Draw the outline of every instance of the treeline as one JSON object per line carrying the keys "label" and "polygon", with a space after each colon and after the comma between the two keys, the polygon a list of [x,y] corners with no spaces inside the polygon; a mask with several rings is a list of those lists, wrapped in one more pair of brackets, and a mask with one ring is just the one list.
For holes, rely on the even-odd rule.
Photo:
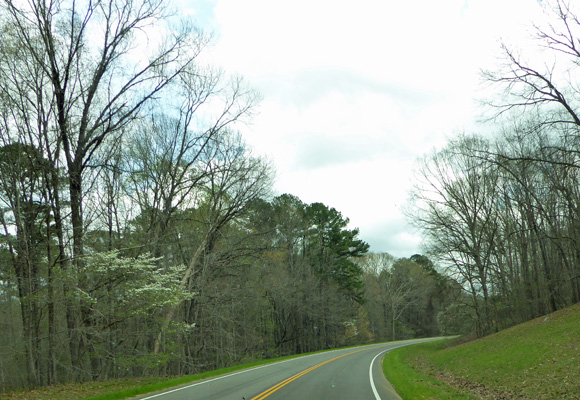
{"label": "treeline", "polygon": [[447,275],[457,280],[471,297],[470,303],[478,334],[482,335],[551,312],[580,301],[580,117],[578,113],[580,94],[574,74],[578,69],[580,54],[577,47],[580,22],[570,2],[553,1],[544,4],[547,23],[537,23],[535,35],[544,59],[552,59],[550,67],[540,62],[537,68],[515,49],[503,44],[505,63],[503,69],[485,74],[489,81],[503,89],[501,96],[488,102],[496,112],[495,117],[508,116],[501,133],[494,135],[463,135],[453,140],[443,149],[425,157],[419,172],[414,197],[414,205],[409,214],[425,237],[428,252],[446,268]]}
{"label": "treeline", "polygon": [[[114,225],[94,221],[84,234],[84,255],[80,268],[72,264],[70,243],[62,249],[69,258],[61,262],[54,204],[44,200],[39,194],[50,189],[38,184],[38,201],[30,213],[15,206],[3,212],[0,307],[2,325],[0,369],[3,389],[76,381],[152,375],[178,375],[198,372],[260,359],[376,341],[468,331],[463,314],[449,313],[449,304],[462,305],[462,291],[457,283],[440,275],[425,256],[397,260],[388,254],[366,254],[369,246],[358,238],[358,229],[348,229],[348,220],[337,211],[320,203],[306,204],[290,194],[266,200],[257,196],[239,197],[239,191],[227,190],[221,198],[219,188],[198,182],[190,192],[200,196],[191,207],[177,207],[159,223],[163,210],[133,200],[128,182],[136,177],[124,167],[109,184],[120,188],[118,194],[93,212]],[[2,162],[4,177],[15,173],[26,186],[39,183],[24,174],[44,172],[42,168],[20,168],[19,162],[39,153],[31,148],[15,144],[2,147],[3,153],[19,149],[11,164]],[[3,202],[14,202],[23,192],[1,192]],[[245,187],[259,184],[256,177],[244,181]],[[138,197],[148,197],[156,190],[143,189]],[[87,191],[87,196],[103,194],[101,190]],[[24,229],[18,224],[21,219],[28,221]],[[19,235],[21,228],[31,234]],[[221,173],[209,182],[218,182]],[[130,213],[123,204],[132,204]],[[97,179],[107,176],[103,171]]]}
{"label": "treeline", "polygon": [[4,390],[77,381],[151,375],[183,375],[257,359],[380,340],[438,334],[442,325],[453,333],[462,331],[461,314],[448,305],[462,302],[461,287],[439,274],[425,257],[397,260],[387,255],[366,255],[368,247],[339,211],[320,203],[306,204],[292,195],[271,196],[272,171],[267,161],[252,155],[235,128],[250,118],[258,97],[239,80],[202,64],[199,56],[210,40],[186,21],[175,21],[161,0],[80,2],[56,1],[26,3],[7,1],[0,3],[0,320],[0,388]]}

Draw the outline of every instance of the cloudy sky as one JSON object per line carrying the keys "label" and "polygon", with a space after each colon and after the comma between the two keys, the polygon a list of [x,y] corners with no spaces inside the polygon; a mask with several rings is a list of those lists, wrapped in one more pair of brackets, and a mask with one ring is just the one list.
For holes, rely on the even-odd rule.
{"label": "cloudy sky", "polygon": [[413,168],[419,157],[445,144],[446,140],[460,132],[478,130],[477,121],[481,113],[476,101],[483,96],[480,70],[496,67],[500,39],[516,43],[525,34],[531,17],[538,18],[538,0],[356,0],[182,0],[184,9],[198,24],[214,33],[215,41],[208,57],[228,72],[242,75],[264,98],[251,125],[242,128],[245,138],[257,154],[266,155],[277,169],[276,192],[296,195],[306,203],[321,202],[338,210],[351,221],[351,226],[360,228],[361,238],[369,243],[372,251],[386,251],[398,257],[406,257],[420,251],[420,240],[401,212],[413,182]]}

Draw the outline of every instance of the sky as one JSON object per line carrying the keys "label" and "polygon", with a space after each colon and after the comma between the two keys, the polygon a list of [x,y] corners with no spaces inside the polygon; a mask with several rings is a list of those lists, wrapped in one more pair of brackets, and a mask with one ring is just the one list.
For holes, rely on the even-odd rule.
{"label": "sky", "polygon": [[517,44],[530,33],[530,20],[539,18],[539,0],[349,0],[180,0],[183,13],[191,16],[198,25],[214,34],[214,42],[206,57],[228,73],[242,75],[249,85],[261,93],[262,99],[252,123],[239,128],[254,153],[268,158],[276,169],[275,194],[291,193],[306,203],[320,202],[339,211],[350,220],[350,228],[360,228],[359,237],[369,243],[373,252],[388,252],[397,257],[408,257],[421,251],[419,235],[402,214],[413,182],[413,170],[422,156],[444,146],[447,140],[462,132],[478,132],[482,110],[477,102],[487,95],[479,71],[497,68],[500,40]]}

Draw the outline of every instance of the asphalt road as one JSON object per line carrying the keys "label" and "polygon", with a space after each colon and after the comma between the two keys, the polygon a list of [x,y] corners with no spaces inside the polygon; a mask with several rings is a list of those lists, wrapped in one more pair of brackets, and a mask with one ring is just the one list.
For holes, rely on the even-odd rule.
{"label": "asphalt road", "polygon": [[343,399],[356,400],[383,400],[400,399],[382,373],[381,362],[383,355],[388,351],[401,346],[438,339],[439,338],[393,342],[376,345],[370,345],[315,354],[240,371],[187,385],[158,394],[141,397],[142,400],[290,400],[328,399],[337,400]]}

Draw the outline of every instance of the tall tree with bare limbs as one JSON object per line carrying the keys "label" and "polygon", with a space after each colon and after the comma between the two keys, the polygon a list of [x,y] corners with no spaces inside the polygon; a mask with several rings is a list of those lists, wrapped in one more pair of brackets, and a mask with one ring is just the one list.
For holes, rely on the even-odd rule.
{"label": "tall tree with bare limbs", "polygon": [[495,202],[497,191],[498,173],[482,160],[472,155],[489,146],[484,139],[473,137],[464,137],[452,143],[445,149],[426,158],[419,172],[416,187],[412,193],[415,206],[409,216],[412,221],[425,235],[429,251],[450,267],[446,271],[459,282],[470,293],[477,316],[477,329],[479,334],[487,334],[492,328],[490,281],[492,273],[494,247],[498,237],[498,226]]}
{"label": "tall tree with bare limbs", "polygon": [[[150,100],[154,98],[192,63],[206,42],[206,38],[187,27],[181,32],[163,23],[168,18],[162,1],[125,2],[121,1],[39,1],[24,3],[5,1],[3,7],[15,40],[32,62],[38,65],[46,78],[45,89],[52,94],[51,118],[48,122],[55,131],[60,141],[68,172],[75,259],[82,258],[83,217],[82,212],[83,172],[91,164],[91,158],[104,141],[119,133],[123,127],[136,118],[142,107]],[[154,27],[169,32],[154,51],[147,51],[148,45],[137,40],[146,38],[147,30]],[[16,80],[11,82],[16,88],[28,83]],[[35,102],[37,94],[31,92],[29,102]]]}
{"label": "tall tree with bare limbs", "polygon": [[[510,206],[517,203],[524,218],[514,220],[519,225],[525,225],[534,239],[528,238],[521,243],[531,248],[538,247],[545,273],[534,275],[546,277],[550,310],[555,310],[568,301],[559,288],[563,279],[559,274],[565,270],[572,287],[573,299],[577,299],[579,279],[568,251],[579,255],[580,249],[575,234],[577,201],[575,183],[580,165],[580,94],[578,76],[580,61],[580,8],[576,2],[565,0],[550,0],[541,3],[545,19],[534,23],[532,40],[536,45],[523,50],[507,44],[502,44],[503,64],[495,71],[486,71],[483,77],[502,90],[498,98],[487,103],[496,111],[495,116],[507,115],[517,121],[511,128],[505,143],[492,157],[485,156],[506,173],[508,180],[516,180],[517,184],[508,186]],[[532,314],[543,313],[539,294],[531,295],[533,291],[528,289],[532,298]],[[528,266],[528,258],[523,251],[522,266]],[[558,256],[551,254],[551,245],[556,245]],[[513,188],[517,188],[517,192],[512,194]]]}
{"label": "tall tree with bare limbs", "polygon": [[[162,96],[164,90],[184,75],[208,42],[208,37],[196,30],[186,22],[174,21],[165,3],[160,0],[146,0],[134,2],[111,0],[100,1],[48,0],[21,2],[7,0],[0,2],[0,13],[3,35],[1,73],[3,102],[17,105],[21,117],[6,125],[4,135],[13,137],[27,133],[27,140],[64,164],[68,179],[68,194],[70,202],[70,223],[72,227],[72,265],[80,272],[85,254],[84,238],[86,223],[83,213],[84,177],[103,144],[118,137],[126,126],[140,116],[145,105]],[[80,335],[77,326],[83,323],[83,310],[69,304],[69,329],[72,367],[80,377],[91,373],[86,363],[85,338]],[[78,283],[82,289],[82,278]]]}
{"label": "tall tree with bare limbs", "polygon": [[502,43],[503,62],[496,71],[484,71],[484,77],[502,89],[501,96],[497,99],[488,101],[489,105],[497,111],[496,116],[507,112],[526,113],[528,117],[534,115],[540,125],[557,125],[561,127],[580,127],[580,93],[575,72],[580,62],[580,29],[579,8],[570,1],[562,0],[552,0],[541,3],[547,22],[533,24],[533,39],[537,45],[534,52],[524,52],[506,43]]}

